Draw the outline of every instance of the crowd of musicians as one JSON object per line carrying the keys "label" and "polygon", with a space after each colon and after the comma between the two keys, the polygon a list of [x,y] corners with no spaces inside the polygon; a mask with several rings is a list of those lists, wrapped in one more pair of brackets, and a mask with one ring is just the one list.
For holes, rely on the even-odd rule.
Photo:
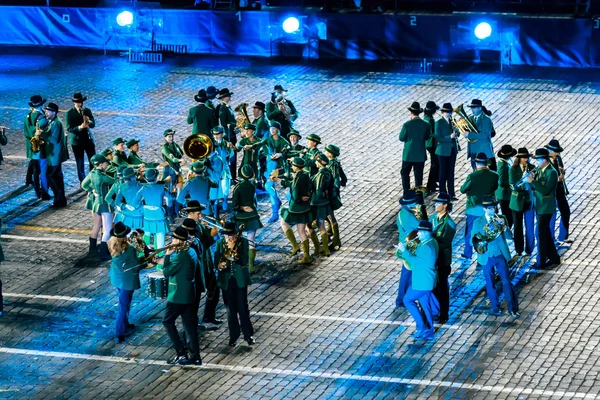
{"label": "crowd of musicians", "polygon": [[[226,88],[218,90],[214,87],[200,90],[193,98],[198,104],[189,110],[187,121],[192,127],[192,135],[181,137],[172,128],[164,131],[160,162],[151,162],[143,156],[141,140],[114,138],[112,146],[96,154],[94,131],[96,124],[92,111],[83,105],[87,98],[76,92],[72,99],[74,106],[65,114],[65,128],[58,117],[59,107],[38,95],[32,96],[29,104],[31,108],[25,118],[24,133],[29,161],[26,183],[32,185],[39,199],[50,200],[53,193],[53,208],[65,207],[67,202],[61,165],[69,156],[67,142],[71,144],[82,189],[88,193],[86,208],[91,211],[93,226],[89,239],[89,252],[81,261],[85,265],[111,260],[110,281],[118,290],[119,303],[115,335],[117,344],[123,342],[136,328],[128,319],[133,292],[141,287],[139,271],[156,265],[160,273],[149,275],[151,296],[167,299],[163,323],[176,353],[169,363],[201,365],[197,329],[216,329],[222,322],[215,317],[221,293],[228,312],[229,346],[235,346],[241,335],[250,346],[255,343],[247,297],[257,253],[256,233],[263,227],[258,210],[257,194],[267,195],[272,206],[268,223],[278,222],[291,244],[291,256],[301,253],[298,262],[303,265],[313,263],[313,257],[328,256],[342,245],[335,211],[342,206],[340,192],[347,180],[339,160],[340,148],[332,143],[321,148],[321,137],[313,133],[305,137],[306,146],[299,144],[302,136],[294,127],[298,112],[281,85],[276,85],[267,104],[257,101],[250,108],[246,102],[233,109],[230,104],[233,94]],[[205,307],[201,321],[198,314],[202,292],[206,294]],[[174,323],[180,316],[185,332],[181,336]],[[86,155],[90,171],[86,171]],[[165,245],[168,235],[172,241]]]}
{"label": "crowd of musicians", "polygon": [[[537,244],[537,261],[534,268],[542,270],[561,263],[556,246],[569,242],[569,225],[570,213],[564,165],[561,156],[563,149],[556,138],[532,154],[524,147],[516,149],[509,144],[502,145],[498,152],[494,153],[492,139],[496,136],[490,112],[479,99],[473,99],[469,106],[471,114],[467,114],[462,106],[455,108],[448,102],[441,107],[429,100],[423,110],[417,101],[409,107],[410,119],[402,127],[398,140],[404,143],[401,172],[403,190],[397,222],[399,233],[399,243],[396,255],[402,262],[396,307],[405,307],[416,321],[415,339],[425,341],[434,339],[434,320],[441,324],[448,322],[450,301],[448,278],[451,272],[453,243],[457,228],[450,214],[456,201],[454,175],[457,156],[461,151],[461,141],[466,143],[466,153],[473,170],[459,188],[460,192],[466,195],[466,225],[462,258],[469,263],[475,250],[478,266],[482,268],[486,283],[486,290],[491,306],[489,314],[497,317],[503,314],[495,283],[500,282],[507,312],[513,318],[520,318],[517,294],[510,278],[509,261],[518,261],[523,255],[531,257]],[[437,193],[433,199],[436,211],[428,217],[424,199]],[[428,181],[423,185],[424,166],[429,154],[430,164]],[[555,238],[556,214],[560,215],[559,236]],[[516,257],[512,256],[507,241],[513,241]],[[415,185],[411,187],[411,175],[413,171]]]}

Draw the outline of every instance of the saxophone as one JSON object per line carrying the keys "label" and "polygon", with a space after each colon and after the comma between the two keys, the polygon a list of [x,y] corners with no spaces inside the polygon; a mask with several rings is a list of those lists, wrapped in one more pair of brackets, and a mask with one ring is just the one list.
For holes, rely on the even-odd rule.
{"label": "saxophone", "polygon": [[32,152],[36,154],[40,152],[41,148],[42,141],[40,135],[37,135],[38,132],[41,132],[41,129],[39,127],[39,121],[36,121],[36,133],[30,140]]}
{"label": "saxophone", "polygon": [[497,239],[506,229],[507,227],[505,220],[496,214],[495,213],[490,222],[487,223],[483,228],[483,234],[479,233],[476,233],[473,238],[473,246],[478,254],[484,254],[487,250],[489,242],[490,243]]}
{"label": "saxophone", "polygon": [[238,231],[235,236],[234,246],[230,247],[227,245],[225,246],[225,250],[217,266],[218,271],[222,271],[230,268],[231,264],[239,259],[239,251],[240,239],[242,234],[243,224],[241,224]]}

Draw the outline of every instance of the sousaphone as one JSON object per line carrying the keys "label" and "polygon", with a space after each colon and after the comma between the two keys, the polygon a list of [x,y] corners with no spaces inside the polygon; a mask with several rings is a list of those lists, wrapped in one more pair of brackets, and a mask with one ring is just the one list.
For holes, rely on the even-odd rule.
{"label": "sousaphone", "polygon": [[199,160],[203,160],[211,154],[213,150],[213,143],[209,136],[202,134],[198,133],[187,137],[184,142],[183,147],[184,152],[187,156],[196,161]]}

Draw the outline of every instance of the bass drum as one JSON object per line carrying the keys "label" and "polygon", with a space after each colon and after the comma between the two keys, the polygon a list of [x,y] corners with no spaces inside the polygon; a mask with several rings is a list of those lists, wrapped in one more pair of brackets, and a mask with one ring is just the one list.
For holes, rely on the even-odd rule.
{"label": "bass drum", "polygon": [[162,272],[158,271],[157,272],[153,272],[148,275],[148,293],[149,297],[156,299],[166,299],[168,295],[168,283]]}

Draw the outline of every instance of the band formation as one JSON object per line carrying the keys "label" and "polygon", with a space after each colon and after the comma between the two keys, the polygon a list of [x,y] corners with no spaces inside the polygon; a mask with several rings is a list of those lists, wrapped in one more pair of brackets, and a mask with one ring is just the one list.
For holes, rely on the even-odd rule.
{"label": "band formation", "polygon": [[[114,138],[113,147],[96,154],[94,135],[95,119],[82,93],[75,93],[63,125],[58,117],[59,107],[38,95],[32,96],[24,123],[24,135],[29,165],[25,182],[33,186],[38,199],[53,200],[53,209],[67,206],[61,164],[69,158],[67,142],[71,144],[82,189],[88,193],[86,208],[90,210],[93,222],[88,254],[78,262],[87,265],[111,260],[109,277],[119,296],[115,341],[121,344],[136,328],[128,319],[133,292],[141,288],[140,270],[154,268],[148,275],[148,296],[166,300],[163,324],[176,352],[168,363],[184,365],[201,365],[197,329],[215,330],[223,323],[215,317],[220,295],[227,310],[230,346],[236,346],[241,335],[250,346],[256,344],[247,299],[252,274],[258,269],[256,231],[262,228],[256,195],[268,196],[272,209],[267,223],[278,222],[291,245],[291,254],[302,266],[341,248],[339,225],[334,212],[342,207],[340,190],[348,182],[339,160],[340,147],[328,143],[321,152],[321,138],[315,134],[306,135],[305,146],[298,143],[303,138],[293,125],[299,114],[281,85],[276,85],[268,102],[242,103],[233,109],[230,104],[233,94],[229,89],[203,88],[193,98],[198,104],[189,110],[187,120],[192,132],[178,145],[175,130],[165,129],[160,162],[143,160],[138,139]],[[473,170],[459,189],[466,197],[466,222],[463,258],[470,262],[474,252],[485,276],[491,316],[503,314],[495,282],[500,281],[509,316],[520,318],[517,295],[510,279],[509,260],[532,255],[537,242],[537,268],[544,269],[560,263],[556,243],[569,242],[569,208],[561,145],[555,139],[532,154],[525,148],[516,149],[505,143],[496,154],[491,143],[495,135],[491,114],[477,98],[470,103],[471,115],[447,102],[441,108],[429,100],[423,110],[417,101],[408,108],[411,117],[402,127],[398,138],[403,144],[401,175],[403,193],[397,220],[399,239],[396,254],[402,265],[396,307],[405,306],[416,322],[415,340],[433,340],[435,322],[442,324],[448,322],[450,301],[448,278],[451,273],[453,242],[457,227],[450,214],[456,199],[454,178],[457,155],[466,141],[466,151]],[[424,200],[434,193],[435,212],[428,217]],[[557,208],[561,217],[558,240],[554,236]],[[430,158],[429,178],[423,186],[425,163]],[[202,319],[198,315],[202,292],[206,299]],[[175,325],[180,316],[185,331],[181,336]],[[507,242],[513,240],[516,256],[512,256]],[[4,260],[0,245],[0,263]]]}

